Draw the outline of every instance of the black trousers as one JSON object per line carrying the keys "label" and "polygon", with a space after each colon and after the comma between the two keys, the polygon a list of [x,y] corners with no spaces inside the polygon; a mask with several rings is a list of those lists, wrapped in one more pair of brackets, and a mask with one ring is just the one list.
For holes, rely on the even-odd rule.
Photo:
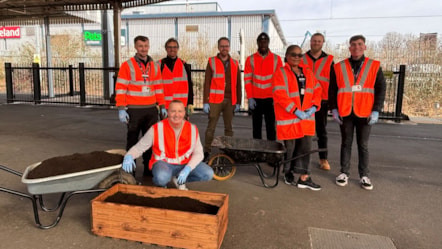
{"label": "black trousers", "polygon": [[[326,127],[327,123],[328,107],[328,101],[324,100],[321,102],[321,106],[320,110],[315,113],[315,123],[316,133],[318,140],[318,148],[321,149],[327,149],[328,140]],[[325,152],[319,152],[319,158],[322,159],[327,159],[328,155],[327,151],[323,151]]]}
{"label": "black trousers", "polygon": [[[129,122],[128,124],[126,150],[128,150],[137,143],[140,137],[140,132],[142,137],[151,126],[158,122],[158,110],[155,106],[148,108],[130,108],[126,111],[129,115]],[[149,175],[149,162],[151,158],[152,154],[152,150],[150,149],[143,153],[142,157],[143,159],[144,171],[143,175]]]}
{"label": "black trousers", "polygon": [[356,130],[356,135],[358,150],[358,171],[360,177],[368,176],[369,172],[368,168],[369,160],[368,143],[371,129],[371,125],[368,125],[368,119],[358,117],[352,113],[351,115],[343,118],[343,123],[340,127],[341,133],[341,157],[340,161],[341,167],[341,173],[345,173],[349,175],[351,157],[352,145],[353,140],[354,130]]}
{"label": "black trousers", "polygon": [[[309,153],[311,151],[312,137],[310,136],[306,136],[297,139],[289,140],[284,140],[284,144],[286,148],[286,160],[297,157],[303,154]],[[310,175],[310,167],[309,169],[310,162],[310,158],[311,154],[307,154],[307,155],[285,163],[283,171],[284,173],[288,173],[291,171],[294,173],[302,174],[306,174]]]}
{"label": "black trousers", "polygon": [[273,98],[259,99],[255,98],[256,104],[255,108],[252,112],[253,134],[253,139],[262,139],[262,125],[263,115],[265,120],[267,140],[273,141],[277,140],[276,139],[275,114],[273,104]]}

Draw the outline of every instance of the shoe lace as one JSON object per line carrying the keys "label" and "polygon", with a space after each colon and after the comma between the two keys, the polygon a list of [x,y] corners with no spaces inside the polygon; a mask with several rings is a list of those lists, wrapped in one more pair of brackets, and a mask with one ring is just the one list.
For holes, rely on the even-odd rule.
{"label": "shoe lace", "polygon": [[367,177],[363,177],[361,180],[363,184],[371,185],[371,182],[369,178]]}

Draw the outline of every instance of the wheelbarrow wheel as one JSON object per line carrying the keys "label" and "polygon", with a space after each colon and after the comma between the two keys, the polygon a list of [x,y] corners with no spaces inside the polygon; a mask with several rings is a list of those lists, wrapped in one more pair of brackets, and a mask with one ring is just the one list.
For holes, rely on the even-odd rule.
{"label": "wheelbarrow wheel", "polygon": [[120,169],[118,170],[117,170],[99,183],[97,188],[101,188],[106,189],[111,187],[116,184],[120,183],[124,184],[135,185],[137,184],[136,180],[133,175],[126,172]]}
{"label": "wheelbarrow wheel", "polygon": [[209,159],[208,165],[211,166],[214,171],[214,175],[213,177],[215,180],[222,181],[230,179],[235,173],[236,171],[236,167],[232,165],[234,164],[234,160],[230,157],[225,154],[218,154],[216,155],[215,155]]}

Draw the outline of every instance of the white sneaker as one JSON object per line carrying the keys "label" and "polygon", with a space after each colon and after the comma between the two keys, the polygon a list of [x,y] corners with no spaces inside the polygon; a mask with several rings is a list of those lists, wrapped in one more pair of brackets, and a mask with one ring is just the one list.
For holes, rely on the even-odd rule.
{"label": "white sneaker", "polygon": [[367,176],[363,176],[360,180],[361,187],[367,190],[371,190],[373,189],[373,185],[372,185],[370,180]]}
{"label": "white sneaker", "polygon": [[188,190],[188,189],[185,184],[180,184],[182,185],[178,184],[177,180],[178,181],[177,177],[173,177],[172,180],[177,189],[182,190]]}
{"label": "white sneaker", "polygon": [[336,177],[336,184],[340,186],[346,186],[348,183],[348,178],[347,174],[343,173],[342,173]]}

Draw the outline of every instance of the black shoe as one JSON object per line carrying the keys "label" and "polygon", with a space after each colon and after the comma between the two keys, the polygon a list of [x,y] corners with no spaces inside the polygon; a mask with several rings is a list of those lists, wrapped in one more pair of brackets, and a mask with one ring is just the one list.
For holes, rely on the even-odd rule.
{"label": "black shoe", "polygon": [[296,186],[297,185],[293,175],[292,173],[286,173],[284,176],[284,180],[285,184],[290,185]]}
{"label": "black shoe", "polygon": [[306,188],[316,191],[321,190],[321,186],[317,184],[316,184],[312,181],[311,177],[309,177],[304,181],[302,181],[301,178],[298,179],[297,186],[299,188],[305,189]]}
{"label": "black shoe", "polygon": [[203,160],[204,162],[208,162],[210,154],[211,153],[205,152],[204,153],[204,159]]}

